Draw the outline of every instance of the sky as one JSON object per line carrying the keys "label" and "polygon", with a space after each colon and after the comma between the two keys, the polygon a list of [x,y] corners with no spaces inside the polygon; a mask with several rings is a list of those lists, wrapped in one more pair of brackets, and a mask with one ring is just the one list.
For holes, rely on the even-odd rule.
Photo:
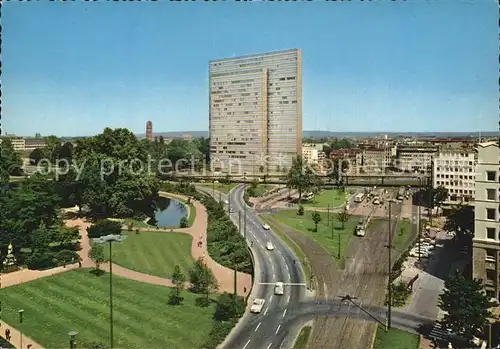
{"label": "sky", "polygon": [[65,136],[85,136],[100,133],[106,127],[125,127],[137,133],[144,133],[146,120],[152,120],[154,132],[208,130],[208,64],[210,60],[293,48],[303,49],[303,129],[343,132],[463,132],[498,131],[499,108],[498,61],[498,6],[494,0],[478,0],[331,2],[320,0],[291,2],[197,2],[82,2],[4,2],[2,8],[2,131],[30,137],[35,134]]}

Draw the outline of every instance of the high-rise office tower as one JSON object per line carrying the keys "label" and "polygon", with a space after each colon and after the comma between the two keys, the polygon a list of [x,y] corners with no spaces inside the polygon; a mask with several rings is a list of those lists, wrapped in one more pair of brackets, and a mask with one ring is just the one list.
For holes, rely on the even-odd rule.
{"label": "high-rise office tower", "polygon": [[301,154],[302,140],[302,90],[301,49],[287,50],[211,61],[209,64],[210,84],[209,108],[210,146],[212,169],[216,171],[238,173],[268,173],[284,172],[291,167],[292,157]]}
{"label": "high-rise office tower", "polygon": [[153,139],[152,126],[153,128],[152,123],[151,121],[147,121],[146,126],[146,139],[150,141],[154,140]]}

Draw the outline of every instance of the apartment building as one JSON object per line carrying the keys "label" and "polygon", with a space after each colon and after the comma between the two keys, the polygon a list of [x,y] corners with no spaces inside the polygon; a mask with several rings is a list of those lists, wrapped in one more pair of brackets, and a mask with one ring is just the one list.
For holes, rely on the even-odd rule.
{"label": "apartment building", "polygon": [[42,138],[25,138],[24,141],[24,151],[28,151],[30,152],[34,150],[35,149],[44,148],[46,144],[44,139]]}
{"label": "apartment building", "polygon": [[302,156],[305,161],[312,166],[317,170],[321,172],[324,170],[326,157],[323,151],[323,144],[302,144]]}
{"label": "apartment building", "polygon": [[403,171],[408,172],[424,174],[429,175],[432,169],[432,160],[438,150],[437,146],[421,144],[423,145],[416,144],[412,145],[408,144],[404,144],[397,147],[396,158],[394,162],[395,167]]}
{"label": "apartment building", "polygon": [[388,145],[386,146],[385,144],[379,147],[367,147],[362,150],[362,158],[361,162],[362,170],[366,173],[385,173],[388,168],[392,167],[392,160],[395,153],[395,147]]}
{"label": "apartment building", "polygon": [[451,204],[472,202],[474,198],[475,176],[477,158],[477,154],[475,150],[471,148],[466,149],[462,148],[450,148],[452,147],[438,151],[434,157],[432,177],[433,187],[443,186],[448,190],[449,196],[447,200],[444,204]]}
{"label": "apartment building", "polygon": [[210,81],[209,112],[210,147],[212,170],[220,172],[245,173],[257,173],[262,165],[266,172],[284,172],[290,168],[293,157],[302,154],[302,90],[301,49],[289,50],[210,61],[209,66]]}
{"label": "apartment building", "polygon": [[499,298],[500,285],[499,279],[500,271],[500,217],[499,213],[500,207],[500,155],[498,143],[494,142],[477,144],[477,161],[475,183],[475,200],[474,204],[475,216],[474,226],[475,230],[473,241],[473,277],[483,280],[483,282],[487,293],[490,297]]}

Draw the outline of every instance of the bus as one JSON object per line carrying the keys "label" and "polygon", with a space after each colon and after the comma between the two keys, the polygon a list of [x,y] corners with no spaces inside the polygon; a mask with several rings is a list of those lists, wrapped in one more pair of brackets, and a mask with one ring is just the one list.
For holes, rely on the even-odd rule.
{"label": "bus", "polygon": [[405,187],[403,186],[401,186],[398,191],[397,199],[399,200],[403,200],[405,193]]}
{"label": "bus", "polygon": [[355,202],[359,203],[363,201],[364,198],[364,194],[363,193],[360,193],[356,194],[354,198],[354,202]]}

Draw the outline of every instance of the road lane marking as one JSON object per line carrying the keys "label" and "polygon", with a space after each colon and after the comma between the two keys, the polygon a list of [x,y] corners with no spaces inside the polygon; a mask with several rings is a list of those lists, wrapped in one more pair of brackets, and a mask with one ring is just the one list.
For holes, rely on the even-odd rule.
{"label": "road lane marking", "polygon": [[261,322],[259,322],[259,323],[256,327],[254,332],[256,332],[259,328],[261,324]]}
{"label": "road lane marking", "polygon": [[250,342],[250,340],[248,340],[244,346],[243,349],[245,349],[247,347]]}
{"label": "road lane marking", "polygon": [[277,277],[276,276],[275,272],[274,274],[273,272],[273,278]]}
{"label": "road lane marking", "polygon": [[273,297],[273,295],[271,295],[269,301],[270,303],[272,301]]}
{"label": "road lane marking", "polygon": [[275,333],[277,335],[278,332],[281,326],[282,325],[278,325],[278,327]]}
{"label": "road lane marking", "polygon": [[267,314],[269,307],[267,307],[264,313],[264,316]]}
{"label": "road lane marking", "polygon": [[290,296],[288,296],[286,302],[287,303],[289,303],[290,299]]}
{"label": "road lane marking", "polygon": [[267,349],[269,349],[271,347],[272,343],[270,343],[267,347]]}
{"label": "road lane marking", "polygon": [[287,309],[285,309],[283,313],[283,316],[281,317],[285,317],[285,315],[287,311]]}

